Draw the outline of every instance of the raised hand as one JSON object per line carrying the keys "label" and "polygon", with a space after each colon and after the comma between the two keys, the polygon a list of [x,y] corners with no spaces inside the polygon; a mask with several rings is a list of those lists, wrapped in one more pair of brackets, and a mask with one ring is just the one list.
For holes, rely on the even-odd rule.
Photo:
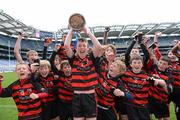
{"label": "raised hand", "polygon": [[55,51],[57,52],[61,47],[61,44],[56,44],[54,50]]}
{"label": "raised hand", "polygon": [[113,92],[113,94],[116,96],[120,96],[118,97],[122,96],[125,96],[124,92],[119,89],[115,89]]}
{"label": "raised hand", "polygon": [[39,63],[32,63],[30,66],[32,74],[33,73],[34,73],[38,71],[39,67]]}
{"label": "raised hand", "polygon": [[44,46],[46,46],[46,47],[50,45],[52,42],[52,38],[45,38],[44,42]]}
{"label": "raised hand", "polygon": [[18,34],[18,39],[21,40],[23,36],[23,34],[24,33],[20,32]]}
{"label": "raised hand", "polygon": [[157,32],[155,32],[155,36],[159,36],[158,37],[162,35],[163,34],[159,31]]}
{"label": "raised hand", "polygon": [[39,98],[38,94],[32,93],[31,93],[29,97],[34,100]]}
{"label": "raised hand", "polygon": [[147,45],[150,40],[151,39],[147,36],[145,36],[143,42],[144,40],[144,43],[147,47]]}
{"label": "raised hand", "polygon": [[138,41],[138,44],[141,44],[142,42],[143,33],[142,32],[138,32],[135,36],[135,40]]}
{"label": "raised hand", "polygon": [[0,73],[0,82],[4,81],[3,80],[3,75],[4,74]]}
{"label": "raised hand", "polygon": [[90,30],[87,25],[85,25],[82,30],[82,31],[88,35],[91,33]]}

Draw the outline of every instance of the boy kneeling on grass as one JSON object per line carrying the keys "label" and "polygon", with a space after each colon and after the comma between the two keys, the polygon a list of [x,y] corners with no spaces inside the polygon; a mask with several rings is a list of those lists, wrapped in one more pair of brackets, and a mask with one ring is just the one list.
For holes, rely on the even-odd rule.
{"label": "boy kneeling on grass", "polygon": [[[31,75],[30,69],[28,65],[23,63],[21,63],[16,65],[16,73],[19,79],[11,84],[7,87],[6,88],[2,88],[1,84],[3,80],[1,78],[0,82],[0,97],[13,97],[14,100],[17,107],[18,113],[18,120],[41,120],[41,119],[40,115],[42,110],[41,107],[41,102],[39,98],[43,98],[48,96],[46,89],[42,88],[40,84],[33,82],[32,82],[33,77]],[[4,77],[0,77],[2,78]]]}

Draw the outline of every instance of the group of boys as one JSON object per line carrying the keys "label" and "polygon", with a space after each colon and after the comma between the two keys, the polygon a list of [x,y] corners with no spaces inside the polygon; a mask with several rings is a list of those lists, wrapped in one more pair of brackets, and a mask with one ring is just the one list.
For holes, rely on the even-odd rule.
{"label": "group of boys", "polygon": [[[0,97],[13,97],[18,110],[18,120],[44,120],[57,119],[57,117],[61,120],[97,120],[115,120],[119,119],[126,120],[150,120],[150,114],[154,114],[159,120],[170,120],[169,107],[170,100],[174,102],[177,119],[180,120],[180,113],[179,109],[180,105],[180,97],[179,60],[178,51],[180,48],[180,42],[177,43],[168,54],[167,57],[161,55],[158,48],[158,37],[157,33],[154,40],[153,47],[148,47],[145,41],[146,40],[141,33],[137,34],[125,53],[125,59],[117,57],[115,45],[101,45],[95,36],[90,31],[86,25],[82,30],[91,40],[93,47],[89,50],[88,41],[84,38],[79,38],[75,50],[71,43],[74,30],[71,27],[67,35],[64,39],[63,45],[56,46],[49,60],[46,59],[46,52],[47,48],[50,43],[45,43],[43,55],[43,60],[39,60],[38,53],[31,49],[27,54],[27,59],[30,64],[25,64],[19,52],[22,38],[22,35],[19,35],[15,45],[14,53],[18,62],[16,66],[16,72],[18,76],[18,80],[14,82],[6,88],[1,88],[2,78],[0,82]],[[137,42],[141,48],[144,55],[141,57],[139,48],[134,46]]]}

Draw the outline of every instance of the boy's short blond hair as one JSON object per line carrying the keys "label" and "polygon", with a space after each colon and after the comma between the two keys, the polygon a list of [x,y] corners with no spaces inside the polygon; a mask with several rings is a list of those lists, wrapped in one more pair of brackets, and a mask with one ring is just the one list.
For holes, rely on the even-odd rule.
{"label": "boy's short blond hair", "polygon": [[45,60],[40,60],[40,67],[48,66],[46,67],[50,68],[48,69],[51,70],[51,65],[49,61]]}
{"label": "boy's short blond hair", "polygon": [[118,59],[117,58],[114,62],[118,65],[119,71],[120,69],[121,75],[122,73],[123,75],[126,70],[126,66],[124,62]]}
{"label": "boy's short blond hair", "polygon": [[30,68],[28,64],[21,62],[19,63],[17,63],[15,69],[17,69],[17,66],[22,65],[28,66],[27,67],[30,71]]}
{"label": "boy's short blond hair", "polygon": [[38,55],[38,52],[34,50],[29,50],[26,54],[27,57],[29,57],[29,54],[34,53]]}

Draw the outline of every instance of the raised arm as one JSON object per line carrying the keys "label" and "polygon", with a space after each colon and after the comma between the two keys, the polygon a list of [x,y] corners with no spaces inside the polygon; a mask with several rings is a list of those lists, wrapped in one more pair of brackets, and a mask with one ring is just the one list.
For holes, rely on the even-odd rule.
{"label": "raised arm", "polygon": [[20,51],[21,46],[22,34],[19,34],[17,40],[15,44],[14,51],[15,56],[17,61],[20,63],[24,63],[24,62],[21,55],[19,51]]}
{"label": "raised arm", "polygon": [[130,55],[131,51],[134,46],[136,42],[135,38],[131,43],[130,45],[125,52],[125,62],[126,66],[129,66]]}
{"label": "raised arm", "polygon": [[47,51],[48,47],[52,42],[53,41],[49,38],[50,39],[45,39],[44,44],[43,54],[42,59],[45,60],[47,59]]}
{"label": "raised arm", "polygon": [[[55,58],[57,54],[57,52],[61,46],[59,45],[55,45],[54,51],[53,52],[50,57],[50,61],[49,59],[51,66],[51,68],[54,74],[57,75],[58,75],[59,71],[56,66],[54,62],[55,60]],[[60,59],[60,58],[59,57],[59,59]]]}
{"label": "raised arm", "polygon": [[179,58],[180,58],[180,53],[178,53],[178,50],[180,50],[180,40],[172,49],[172,53]]}
{"label": "raised arm", "polygon": [[158,39],[160,35],[161,37],[161,32],[156,32],[154,38],[154,43],[153,44],[155,45],[154,50],[155,57],[156,57],[158,61],[161,57],[162,56],[159,50],[158,45]]}
{"label": "raised arm", "polygon": [[149,54],[149,52],[146,46],[142,43],[140,43],[140,48],[141,46],[142,51],[144,54],[144,64],[148,64],[147,63],[150,57]]}
{"label": "raised arm", "polygon": [[12,89],[13,83],[6,88],[2,88],[3,75],[0,74],[0,97],[4,97],[2,98],[7,97],[11,97],[12,95]]}
{"label": "raised arm", "polygon": [[73,51],[71,47],[71,42],[73,34],[73,29],[71,28],[66,37],[66,39],[64,45],[66,52],[67,55],[70,59],[73,55]]}
{"label": "raised arm", "polygon": [[[94,51],[98,51],[101,50],[101,44],[100,43],[94,35],[95,34],[92,34],[90,30],[86,25],[83,29],[83,30],[88,36],[91,40],[93,44],[93,49]],[[96,56],[97,58],[98,54],[97,52],[93,52],[95,58]]]}

